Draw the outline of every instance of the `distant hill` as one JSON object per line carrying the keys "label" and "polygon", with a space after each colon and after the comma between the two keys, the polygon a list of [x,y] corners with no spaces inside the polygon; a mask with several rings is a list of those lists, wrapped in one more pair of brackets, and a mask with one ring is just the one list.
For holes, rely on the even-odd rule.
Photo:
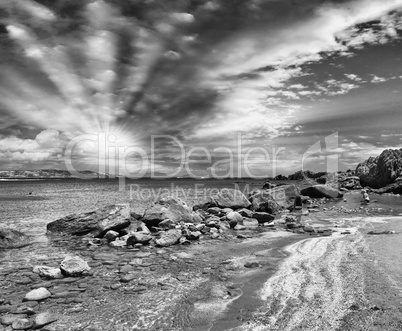
{"label": "distant hill", "polygon": [[[40,170],[0,170],[0,178],[5,179],[30,179],[34,178],[43,179],[49,178],[47,179],[69,178],[73,179],[78,177],[71,174],[69,171],[52,169],[42,169]],[[79,171],[85,178],[99,178],[99,174],[95,172],[89,171]]]}

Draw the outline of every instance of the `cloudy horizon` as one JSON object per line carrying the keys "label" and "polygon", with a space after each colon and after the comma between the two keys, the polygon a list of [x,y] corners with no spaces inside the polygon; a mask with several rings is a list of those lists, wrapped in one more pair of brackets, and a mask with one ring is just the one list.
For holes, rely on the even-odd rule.
{"label": "cloudy horizon", "polygon": [[[339,170],[355,169],[358,163],[389,148],[401,148],[402,134],[398,128],[401,122],[402,50],[402,0],[356,0],[352,1],[294,0],[176,0],[172,1],[142,0],[15,0],[0,2],[0,169],[66,169],[70,163],[78,170],[117,172],[123,167],[128,174],[138,173],[141,168],[148,174],[151,169],[158,173],[172,174],[181,166],[177,174],[184,175],[188,172],[201,177],[211,174],[249,176],[243,169],[245,163],[253,176],[287,175],[303,168],[318,171],[328,170],[328,155],[338,155]],[[124,161],[118,151],[129,147],[144,154],[124,152]],[[303,163],[309,151],[316,152]]]}

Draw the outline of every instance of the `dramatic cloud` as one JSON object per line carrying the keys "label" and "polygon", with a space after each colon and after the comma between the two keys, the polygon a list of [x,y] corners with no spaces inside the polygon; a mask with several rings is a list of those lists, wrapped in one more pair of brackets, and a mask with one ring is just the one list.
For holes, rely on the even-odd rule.
{"label": "dramatic cloud", "polygon": [[[318,116],[312,102],[329,102],[370,88],[373,83],[397,83],[394,78],[401,73],[373,67],[374,60],[369,58],[365,69],[344,65],[358,57],[366,59],[365,48],[396,45],[400,41],[402,0],[310,1],[280,1],[178,0],[162,2],[154,1],[120,0],[17,0],[0,3],[0,70],[0,113],[2,117],[0,150],[8,165],[19,158],[31,162],[47,160],[58,161],[69,141],[83,134],[114,136],[116,146],[137,146],[146,152],[158,155],[151,165],[161,171],[174,169],[182,160],[172,139],[167,144],[160,139],[151,146],[151,135],[168,135],[180,140],[186,150],[197,145],[213,150],[217,141],[223,146],[231,146],[238,132],[252,135],[247,148],[271,144],[282,136],[304,132],[304,126],[316,116],[322,119],[328,116],[323,110]],[[73,158],[83,167],[92,166],[101,159],[106,164],[105,157],[96,155],[99,141],[85,144],[74,149]],[[254,156],[247,162],[261,168],[261,157]],[[131,158],[131,169],[138,169],[138,160]],[[288,152],[296,157],[302,148]]]}

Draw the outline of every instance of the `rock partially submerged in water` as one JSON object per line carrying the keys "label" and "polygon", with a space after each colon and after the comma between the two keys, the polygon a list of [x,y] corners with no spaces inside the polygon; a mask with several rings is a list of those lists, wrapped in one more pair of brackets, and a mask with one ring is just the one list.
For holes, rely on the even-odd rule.
{"label": "rock partially submerged in water", "polygon": [[13,229],[2,227],[0,227],[0,249],[7,249],[18,248],[26,246],[32,244],[32,238],[19,231]]}
{"label": "rock partially submerged in water", "polygon": [[320,185],[315,185],[302,190],[301,189],[301,194],[313,198],[338,198],[343,196],[343,193],[342,193],[337,189],[328,185],[324,185],[318,184]]}
{"label": "rock partially submerged in water", "polygon": [[156,202],[152,205],[146,210],[142,220],[148,227],[157,226],[161,221],[169,220],[176,224],[182,221],[185,222],[193,222],[193,213],[191,208],[182,200],[178,198],[170,198],[168,199],[162,199]]}
{"label": "rock partially submerged in water", "polygon": [[119,204],[117,205],[109,205],[91,212],[88,212],[80,214],[73,214],[57,220],[48,224],[47,229],[48,232],[61,233],[72,235],[82,235],[91,234],[97,237],[101,238],[110,230],[118,231],[127,227],[130,225],[130,213],[129,206],[125,204]]}

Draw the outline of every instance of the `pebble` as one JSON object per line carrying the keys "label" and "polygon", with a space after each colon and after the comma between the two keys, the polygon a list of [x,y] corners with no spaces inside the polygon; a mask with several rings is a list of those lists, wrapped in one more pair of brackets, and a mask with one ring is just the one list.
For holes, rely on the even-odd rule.
{"label": "pebble", "polygon": [[137,278],[137,276],[132,274],[130,274],[123,276],[120,280],[121,282],[126,283],[127,283]]}

